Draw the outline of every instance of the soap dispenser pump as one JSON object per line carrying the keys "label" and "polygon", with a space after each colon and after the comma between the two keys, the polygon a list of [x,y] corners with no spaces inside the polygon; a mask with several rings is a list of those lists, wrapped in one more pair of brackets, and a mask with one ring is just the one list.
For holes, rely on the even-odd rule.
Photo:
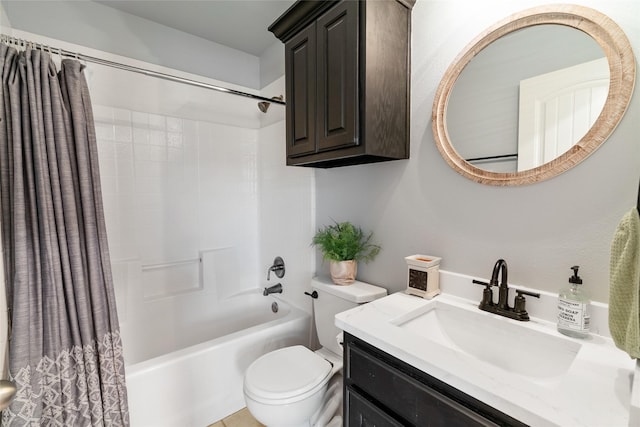
{"label": "soap dispenser pump", "polygon": [[557,327],[558,331],[566,335],[577,338],[585,338],[589,335],[590,317],[589,311],[590,301],[588,294],[582,288],[582,280],[578,274],[579,266],[572,266],[573,274],[569,279],[569,287],[561,290],[558,299],[558,320]]}

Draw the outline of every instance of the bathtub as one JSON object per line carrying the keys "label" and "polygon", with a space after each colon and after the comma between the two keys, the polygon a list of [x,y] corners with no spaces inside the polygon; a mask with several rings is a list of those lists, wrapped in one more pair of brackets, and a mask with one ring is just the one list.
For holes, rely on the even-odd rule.
{"label": "bathtub", "polygon": [[[215,319],[207,322],[206,328],[196,324],[182,335],[188,341],[180,343],[183,348],[125,366],[131,422],[131,427],[205,427],[245,407],[243,392],[243,381],[245,369],[258,357],[275,349],[296,344],[308,345],[311,319],[309,314],[292,306],[272,295],[265,297],[256,290],[229,298],[221,304]],[[278,312],[274,313],[271,306],[277,304]],[[143,347],[145,343],[136,343]]]}

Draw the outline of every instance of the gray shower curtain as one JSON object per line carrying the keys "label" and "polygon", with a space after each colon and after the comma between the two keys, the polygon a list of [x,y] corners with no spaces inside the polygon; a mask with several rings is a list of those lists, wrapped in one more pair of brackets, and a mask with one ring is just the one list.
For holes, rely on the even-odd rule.
{"label": "gray shower curtain", "polygon": [[9,375],[19,388],[14,401],[2,414],[3,425],[22,426],[125,426],[129,424],[123,358],[110,265],[100,186],[95,131],[88,89],[79,61],[64,59],[59,74],[49,54],[35,49],[17,50],[2,43],[0,47],[1,86],[0,95],[0,200],[6,288],[11,326],[9,348]]}

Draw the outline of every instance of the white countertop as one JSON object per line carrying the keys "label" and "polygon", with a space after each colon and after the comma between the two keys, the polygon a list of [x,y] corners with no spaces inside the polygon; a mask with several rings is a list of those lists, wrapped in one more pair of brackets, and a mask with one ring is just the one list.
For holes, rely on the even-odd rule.
{"label": "white countertop", "polygon": [[[553,294],[546,293],[539,301],[528,297],[527,304],[532,319],[528,322],[519,322],[488,313],[503,320],[579,342],[581,346],[569,368],[563,375],[547,378],[530,378],[511,372],[416,335],[396,325],[394,321],[411,312],[422,308],[439,300],[476,311],[483,287],[471,284],[471,277],[441,271],[441,286],[443,293],[430,301],[400,292],[336,315],[336,325],[345,331],[375,346],[397,358],[497,409],[531,426],[572,426],[621,427],[630,425],[630,404],[636,364],[626,353],[616,348],[609,336],[593,334],[586,340],[569,338],[557,332],[555,323],[547,319],[535,317],[535,313],[553,313],[553,309],[542,305],[554,304]],[[606,329],[603,324],[607,306],[595,304],[596,328]],[[477,300],[459,297],[469,290],[478,296]],[[544,349],[540,349],[538,357],[545,358]]]}

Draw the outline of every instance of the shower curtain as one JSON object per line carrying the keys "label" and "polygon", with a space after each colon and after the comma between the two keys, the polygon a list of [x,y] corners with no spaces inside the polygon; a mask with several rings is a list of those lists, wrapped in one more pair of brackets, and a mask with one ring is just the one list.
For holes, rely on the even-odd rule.
{"label": "shower curtain", "polygon": [[19,389],[10,407],[2,412],[2,425],[57,426],[125,426],[129,424],[122,350],[109,257],[99,178],[96,138],[88,89],[79,61],[64,59],[59,74],[49,53],[29,48],[21,52],[3,43],[0,47],[0,68],[2,79],[0,95],[0,200],[6,288],[10,319],[9,376]]}

